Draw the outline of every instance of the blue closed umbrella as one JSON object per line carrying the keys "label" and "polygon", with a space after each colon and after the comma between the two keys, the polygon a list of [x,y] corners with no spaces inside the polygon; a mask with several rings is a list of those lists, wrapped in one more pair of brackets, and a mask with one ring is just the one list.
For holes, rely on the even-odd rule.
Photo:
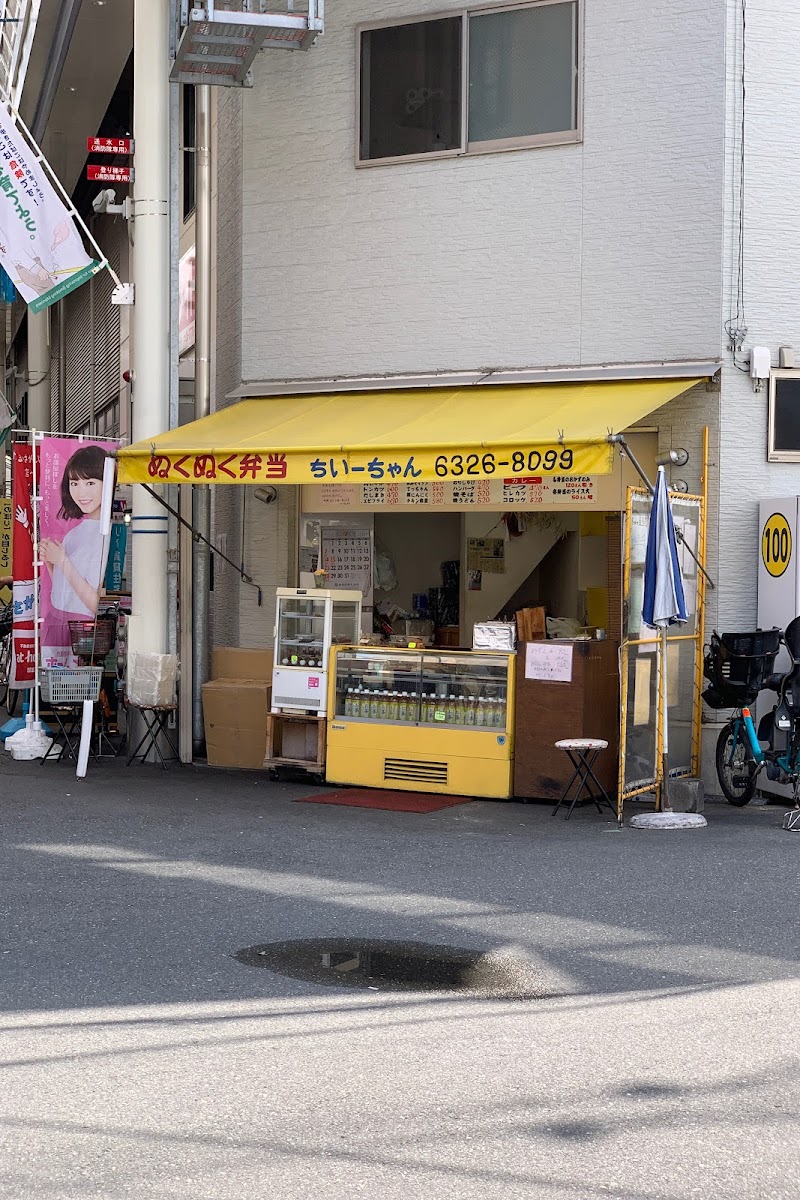
{"label": "blue closed umbrella", "polygon": [[660,693],[659,714],[662,735],[663,763],[662,808],[668,808],[668,716],[667,667],[667,630],[672,625],[687,623],[687,614],[682,575],[677,553],[677,541],[664,468],[659,465],[651,512],[646,553],[642,617],[644,624],[660,631],[661,647]]}

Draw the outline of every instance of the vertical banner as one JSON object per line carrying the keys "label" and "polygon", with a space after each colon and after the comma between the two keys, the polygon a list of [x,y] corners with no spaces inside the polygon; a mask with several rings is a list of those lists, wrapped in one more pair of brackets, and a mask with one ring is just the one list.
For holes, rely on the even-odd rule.
{"label": "vertical banner", "polygon": [[0,263],[31,310],[37,312],[51,305],[88,280],[102,266],[87,255],[72,216],[4,103],[0,102]]}
{"label": "vertical banner", "polygon": [[30,687],[35,681],[34,601],[33,536],[33,516],[31,499],[33,483],[33,446],[14,442],[12,458],[12,501],[14,513],[14,532],[12,546],[13,581],[13,635],[14,663],[11,682],[16,688]]}
{"label": "vertical banner", "polygon": [[[13,578],[12,548],[13,540],[13,500],[0,497],[0,577]],[[12,597],[11,587],[4,584],[0,588],[0,602],[7,605]],[[4,451],[0,447],[0,453]]]}
{"label": "vertical banner", "polygon": [[74,666],[80,661],[73,655],[69,621],[95,620],[106,568],[109,540],[103,536],[101,522],[102,486],[105,459],[116,450],[116,443],[62,438],[43,438],[40,444],[39,502],[39,549],[42,562],[41,575],[40,610],[42,618],[41,641],[41,663],[43,667]]}
{"label": "vertical banner", "polygon": [[121,593],[123,584],[128,530],[122,514],[115,514],[112,525],[107,567],[105,578],[105,587],[108,592]]}

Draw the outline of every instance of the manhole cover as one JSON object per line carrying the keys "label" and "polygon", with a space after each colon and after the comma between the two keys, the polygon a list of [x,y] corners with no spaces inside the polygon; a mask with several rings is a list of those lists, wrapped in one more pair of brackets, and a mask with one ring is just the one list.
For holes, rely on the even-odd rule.
{"label": "manhole cover", "polygon": [[245,965],[266,968],[280,974],[331,986],[394,991],[441,991],[500,998],[535,999],[554,994],[530,962],[507,955],[412,942],[334,939],[284,941],[247,947],[238,951],[233,957]]}

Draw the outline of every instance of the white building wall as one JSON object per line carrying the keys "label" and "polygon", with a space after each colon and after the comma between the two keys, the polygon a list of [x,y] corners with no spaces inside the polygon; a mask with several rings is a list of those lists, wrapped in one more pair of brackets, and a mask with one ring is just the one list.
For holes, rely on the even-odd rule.
{"label": "white building wall", "polygon": [[357,0],[329,8],[324,39],[306,54],[263,54],[255,67],[255,87],[244,95],[243,181],[242,366],[244,380],[508,366],[515,367],[719,356],[721,341],[721,240],[724,92],[724,4],[687,0],[676,6],[629,0],[585,0],[584,144],[355,169],[356,26],[361,22],[443,11],[439,0]]}
{"label": "white building wall", "polygon": [[[800,356],[800,225],[797,218],[797,198],[800,193],[800,133],[795,116],[800,106],[800,76],[797,70],[797,46],[800,39],[800,7],[789,0],[747,0],[745,153],[746,169],[744,288],[747,336],[736,362],[744,366],[753,345],[769,346],[776,367],[780,345],[794,346]],[[757,569],[759,550],[758,499],[800,493],[800,465],[767,463],[768,391],[754,393],[748,374],[733,367],[731,354],[726,352],[722,386],[722,419],[720,446],[720,623],[729,629],[744,629],[755,625],[757,610]],[[735,303],[739,210],[737,199],[741,112],[741,0],[728,0],[728,128],[724,274],[726,319]]]}

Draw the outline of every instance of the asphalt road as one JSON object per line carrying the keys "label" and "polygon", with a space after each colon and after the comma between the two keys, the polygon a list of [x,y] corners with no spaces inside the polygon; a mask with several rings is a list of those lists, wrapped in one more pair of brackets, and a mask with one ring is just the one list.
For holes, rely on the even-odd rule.
{"label": "asphalt road", "polygon": [[[800,839],[780,830],[782,809],[710,806],[706,831],[623,832],[593,810],[551,820],[548,807],[480,802],[423,816],[291,802],[316,788],[266,783],[256,776],[199,769],[97,768],[80,784],[67,766],[14,763],[0,759],[0,1197],[21,1200],[229,1200],[314,1198],[620,1200],[796,1198],[798,1194],[798,862]],[[521,954],[550,998],[513,1001],[325,986],[242,965],[232,954],[256,943],[301,938],[393,938]]]}

